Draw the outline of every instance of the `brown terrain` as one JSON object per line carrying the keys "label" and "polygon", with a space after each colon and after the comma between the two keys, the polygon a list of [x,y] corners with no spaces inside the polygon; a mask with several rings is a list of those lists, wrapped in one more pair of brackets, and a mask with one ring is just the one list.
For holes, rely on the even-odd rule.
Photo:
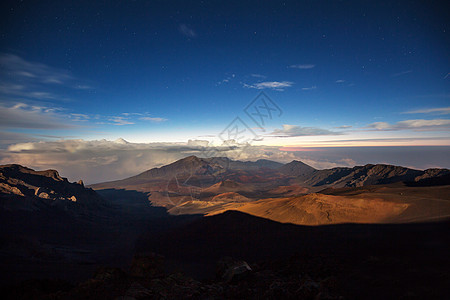
{"label": "brown terrain", "polygon": [[[268,164],[266,160],[259,168],[257,163],[240,163],[231,161],[225,158],[207,159],[189,157],[164,167],[153,169],[131,178],[116,182],[93,185],[95,189],[118,187],[147,193],[149,201],[154,205],[167,208],[169,213],[175,215],[192,214],[215,215],[232,209],[279,222],[303,225],[316,225],[346,223],[396,223],[446,219],[450,216],[450,188],[444,184],[450,173],[447,169],[431,169],[423,171],[388,165],[368,165],[351,168],[336,168],[325,170],[317,170],[297,160],[284,165]],[[443,184],[429,186],[431,181],[442,180]]]}
{"label": "brown terrain", "polygon": [[130,178],[85,187],[82,181],[71,183],[53,170],[37,171],[17,165],[0,166],[0,239],[1,293],[12,299],[80,299],[110,299],[125,297],[137,299],[224,298],[350,299],[409,298],[446,298],[450,284],[449,268],[450,171],[446,169],[415,170],[392,165],[373,165],[317,170],[299,161],[283,164],[269,161],[241,162],[219,157],[206,159],[191,156],[163,167],[152,169]]}

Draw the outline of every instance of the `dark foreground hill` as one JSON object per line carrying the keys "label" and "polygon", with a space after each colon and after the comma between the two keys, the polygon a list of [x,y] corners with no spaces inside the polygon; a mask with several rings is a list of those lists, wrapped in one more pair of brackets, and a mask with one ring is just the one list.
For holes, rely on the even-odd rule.
{"label": "dark foreground hill", "polygon": [[237,212],[227,212],[220,215],[194,220],[158,233],[152,232],[144,233],[137,245],[137,252],[128,268],[101,267],[94,271],[91,279],[78,283],[56,280],[30,280],[0,291],[8,299],[231,299],[447,299],[450,280],[448,272],[450,260],[447,254],[450,249],[450,222],[384,225],[346,224],[314,227],[283,224]]}
{"label": "dark foreground hill", "polygon": [[386,225],[347,224],[315,227],[283,224],[237,212],[230,211],[223,214],[198,220],[181,228],[172,229],[162,235],[143,237],[137,248],[141,252],[153,251],[165,256],[167,261],[178,266],[183,265],[197,276],[213,275],[216,264],[223,256],[230,256],[238,260],[243,260],[256,268],[269,268],[277,274],[283,274],[286,278],[276,283],[276,275],[272,284],[278,284],[284,292],[290,291],[287,278],[309,275],[319,282],[331,280],[333,284],[333,293],[351,299],[381,299],[424,298],[443,299],[448,296],[450,280],[448,269],[450,265],[450,258],[447,254],[450,249],[450,222]]}

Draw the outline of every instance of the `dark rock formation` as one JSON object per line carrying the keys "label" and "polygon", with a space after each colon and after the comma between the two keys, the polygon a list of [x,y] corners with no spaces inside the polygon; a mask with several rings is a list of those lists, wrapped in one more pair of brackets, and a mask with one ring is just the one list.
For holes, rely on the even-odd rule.
{"label": "dark rock formation", "polygon": [[89,188],[85,188],[81,180],[77,183],[70,183],[67,179],[60,176],[56,170],[36,171],[16,164],[0,166],[0,204],[3,209],[14,210],[20,209],[25,210],[37,210],[42,209],[47,206],[59,207],[65,210],[76,209],[97,209],[106,203],[96,192]]}

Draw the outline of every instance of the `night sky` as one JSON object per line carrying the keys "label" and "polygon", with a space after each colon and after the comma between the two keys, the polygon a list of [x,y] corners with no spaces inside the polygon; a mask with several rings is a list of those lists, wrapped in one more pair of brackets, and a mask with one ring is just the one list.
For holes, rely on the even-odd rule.
{"label": "night sky", "polygon": [[[62,1],[3,1],[0,5],[0,126],[1,148],[7,153],[33,149],[35,143],[54,143],[73,139],[85,141],[124,139],[134,143],[169,142],[186,142],[190,139],[220,142],[220,134],[237,116],[259,136],[254,145],[282,146],[284,150],[300,150],[304,147],[355,146],[450,146],[450,44],[448,24],[450,17],[444,1],[336,1]],[[280,110],[263,124],[256,124],[245,112],[245,108],[263,91]]]}

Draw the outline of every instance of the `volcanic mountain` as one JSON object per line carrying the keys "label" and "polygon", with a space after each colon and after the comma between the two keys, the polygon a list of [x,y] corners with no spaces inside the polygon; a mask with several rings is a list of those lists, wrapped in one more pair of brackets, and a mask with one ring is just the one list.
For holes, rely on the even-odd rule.
{"label": "volcanic mountain", "polygon": [[307,176],[311,174],[315,171],[317,171],[317,170],[310,166],[300,161],[294,160],[293,161],[284,165],[280,167],[279,166],[279,171],[284,174],[297,177],[300,176]]}
{"label": "volcanic mountain", "polygon": [[[342,167],[322,170],[318,170],[300,161],[293,161],[284,165],[264,160],[253,162],[234,161],[224,157],[208,158],[201,158],[190,156],[163,167],[152,169],[130,178],[119,181],[94,185],[95,189],[108,188],[122,188],[146,193],[152,205],[165,207],[171,215],[192,214],[214,215],[230,210],[236,210],[277,221],[305,225],[313,225],[343,223],[381,223],[404,222],[444,218],[450,214],[448,197],[442,196],[449,189],[445,185],[450,172],[446,169],[431,169],[423,171],[383,164],[358,166],[352,168]],[[443,187],[429,187],[427,197],[423,197],[423,189],[406,186],[432,185],[437,182]],[[340,188],[349,188],[344,194]],[[398,197],[398,195],[410,195],[410,197]]]}
{"label": "volcanic mountain", "polygon": [[251,171],[263,169],[270,170],[275,170],[284,165],[283,164],[267,160],[259,160],[255,162],[245,161],[247,162],[235,161],[231,160],[225,157],[201,158],[194,156],[189,156],[172,163],[158,168],[154,168],[134,176],[121,180],[92,185],[93,187],[108,186],[116,185],[117,186],[138,185],[152,180],[165,179],[169,179],[173,177],[185,178],[188,177],[197,176],[210,177],[210,179],[220,178],[220,176],[228,171],[233,170]]}
{"label": "volcanic mountain", "polygon": [[363,166],[347,167],[338,167],[330,169],[318,170],[300,161],[295,160],[284,165],[279,163],[267,160],[259,160],[255,162],[234,161],[224,157],[204,158],[199,158],[195,156],[189,156],[168,165],[151,169],[135,176],[121,180],[91,185],[96,188],[119,187],[124,188],[146,184],[152,182],[176,178],[182,180],[191,180],[192,185],[209,185],[226,179],[230,179],[239,182],[252,184],[256,182],[267,182],[275,180],[277,185],[288,178],[305,187],[312,186],[355,187],[379,184],[386,184],[398,182],[418,182],[424,180],[431,182],[441,178],[440,184],[446,184],[441,180],[450,176],[450,169],[428,169],[424,171],[411,169],[403,167],[383,164],[368,164]]}

